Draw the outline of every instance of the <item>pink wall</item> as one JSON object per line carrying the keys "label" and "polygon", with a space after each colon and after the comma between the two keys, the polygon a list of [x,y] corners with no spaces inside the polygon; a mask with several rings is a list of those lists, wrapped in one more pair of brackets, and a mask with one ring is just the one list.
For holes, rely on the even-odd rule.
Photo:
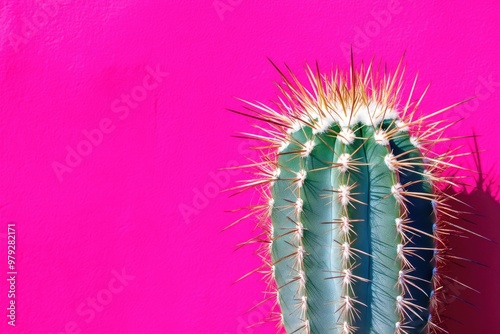
{"label": "pink wall", "polygon": [[[263,283],[257,275],[233,285],[233,281],[260,264],[251,247],[235,251],[235,245],[253,235],[250,221],[223,233],[218,232],[238,216],[224,211],[254,202],[251,193],[229,198],[219,190],[212,177],[219,174],[220,184],[242,178],[242,173],[217,174],[218,168],[244,163],[248,144],[230,137],[238,131],[251,129],[248,120],[229,112],[225,108],[243,108],[234,96],[267,102],[277,94],[273,81],[280,78],[265,57],[301,72],[306,62],[318,61],[324,70],[333,64],[348,68],[347,51],[352,44],[356,60],[383,59],[392,70],[405,50],[409,80],[420,70],[419,92],[433,82],[422,108],[429,112],[475,95],[476,99],[446,114],[450,120],[465,118],[449,134],[478,134],[483,169],[499,179],[497,126],[500,121],[499,24],[497,1],[343,1],[274,1],[260,2],[247,0],[155,1],[3,0],[0,5],[0,83],[1,111],[0,268],[0,332],[18,333],[273,333],[273,324],[247,329],[247,324],[260,320],[267,307],[243,313],[262,297]],[[454,318],[461,322],[447,321],[451,333],[488,332],[500,326],[499,289],[499,247],[473,238],[455,245],[461,253],[484,262],[490,267],[466,266],[461,275],[467,283],[481,290],[480,296],[460,289],[457,293],[477,305],[477,309],[456,300],[450,305]],[[500,241],[498,201],[481,191],[462,195],[482,210],[476,230]],[[7,223],[16,223],[16,328],[7,325]],[[192,211],[187,219],[180,211],[189,207]]]}

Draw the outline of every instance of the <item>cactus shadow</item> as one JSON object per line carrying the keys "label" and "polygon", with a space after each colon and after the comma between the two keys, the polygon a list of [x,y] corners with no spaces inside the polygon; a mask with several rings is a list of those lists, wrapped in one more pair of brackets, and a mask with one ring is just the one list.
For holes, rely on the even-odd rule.
{"label": "cactus shadow", "polygon": [[[444,320],[443,326],[450,333],[456,334],[465,333],[491,333],[493,328],[500,328],[500,309],[497,305],[500,301],[500,191],[497,176],[483,172],[481,164],[481,155],[477,146],[477,139],[474,137],[475,147],[474,160],[478,173],[475,178],[475,187],[471,190],[457,190],[449,189],[446,193],[457,199],[452,205],[453,210],[459,213],[461,220],[460,225],[490,240],[475,236],[467,233],[459,237],[450,238],[450,246],[456,255],[470,260],[471,261],[452,261],[449,273],[451,277],[478,291],[473,291],[457,283],[450,286],[446,309],[443,314]],[[459,212],[469,212],[463,215]]]}

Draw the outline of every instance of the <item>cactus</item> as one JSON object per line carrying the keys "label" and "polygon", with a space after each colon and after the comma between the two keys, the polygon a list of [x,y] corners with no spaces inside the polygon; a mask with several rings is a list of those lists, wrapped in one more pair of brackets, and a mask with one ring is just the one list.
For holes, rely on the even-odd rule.
{"label": "cactus", "polygon": [[441,189],[457,182],[444,173],[450,167],[457,167],[450,161],[459,154],[453,150],[441,155],[433,154],[435,143],[449,140],[442,137],[442,130],[451,125],[431,120],[459,103],[424,116],[418,116],[418,109],[423,96],[413,103],[416,78],[405,104],[402,97],[404,67],[400,63],[393,75],[376,73],[372,63],[355,70],[353,64],[347,74],[337,70],[326,75],[307,66],[308,85],[301,83],[291,71],[286,75],[275,65],[283,80],[278,86],[282,94],[275,107],[246,101],[249,105],[246,115],[265,122],[266,126],[256,125],[259,133],[242,133],[243,137],[260,140],[266,144],[256,148],[262,152],[262,161],[254,161],[246,167],[252,167],[257,177],[235,188],[244,189],[255,187],[262,193],[263,202],[253,207],[252,213],[258,217],[263,233],[256,240],[263,241],[262,254],[264,265],[256,271],[266,271],[270,288],[270,298],[279,308],[276,319],[279,326],[288,333],[369,333],[388,334],[445,332],[441,325],[440,313],[446,296],[444,286],[450,282],[462,284],[448,276],[445,270],[446,262],[460,259],[451,253],[446,240],[454,233],[470,232],[456,223],[457,218],[449,206],[452,199]]}

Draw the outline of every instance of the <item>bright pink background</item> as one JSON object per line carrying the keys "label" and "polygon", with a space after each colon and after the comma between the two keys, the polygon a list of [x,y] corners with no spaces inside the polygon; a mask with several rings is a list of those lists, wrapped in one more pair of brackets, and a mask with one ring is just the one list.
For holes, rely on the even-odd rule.
{"label": "bright pink background", "polygon": [[[263,283],[258,275],[234,284],[230,284],[260,263],[250,247],[235,251],[235,245],[253,235],[251,221],[220,234],[220,230],[239,216],[225,211],[258,201],[251,192],[230,198],[216,188],[210,175],[234,162],[244,163],[247,144],[230,137],[238,131],[249,131],[249,121],[225,109],[243,109],[234,96],[267,102],[277,94],[273,81],[280,79],[266,57],[280,64],[286,63],[299,74],[306,63],[317,61],[324,70],[333,65],[348,67],[347,50],[352,45],[357,63],[374,59],[386,61],[392,71],[405,50],[409,81],[420,70],[419,92],[433,82],[422,108],[427,113],[477,94],[477,99],[446,114],[450,120],[465,119],[448,133],[479,136],[483,169],[496,181],[500,171],[497,162],[500,82],[499,63],[500,19],[495,1],[407,1],[307,1],[252,1],[248,0],[196,1],[93,1],[61,0],[49,7],[50,1],[2,0],[0,7],[0,133],[1,139],[0,238],[1,256],[0,291],[0,332],[22,333],[67,333],[73,327],[84,333],[273,333],[273,325],[245,329],[249,323],[262,320],[262,310],[245,311],[262,298]],[[500,326],[499,299],[499,250],[496,245],[471,238],[456,246],[462,254],[482,261],[490,267],[466,266],[460,277],[483,292],[479,295],[462,290],[460,295],[477,305],[478,310],[457,300],[451,306],[453,317],[461,322],[447,321],[451,333],[489,332]],[[9,222],[17,223],[17,327],[6,325],[6,227]],[[52,163],[65,163],[67,145],[74,149],[86,139],[82,130],[93,130],[106,118],[114,128],[91,153],[58,180]],[[498,201],[476,190],[467,200],[483,206],[476,230],[500,241]],[[116,111],[115,100],[138,89],[148,77],[147,66],[168,73],[126,117]],[[99,296],[108,303],[91,319],[78,315],[78,307]],[[133,278],[109,300],[109,285],[122,269]],[[194,210],[187,220],[180,212],[188,206]],[[211,198],[201,201],[196,191],[207,192]],[[229,178],[232,184],[244,175],[240,173]]]}

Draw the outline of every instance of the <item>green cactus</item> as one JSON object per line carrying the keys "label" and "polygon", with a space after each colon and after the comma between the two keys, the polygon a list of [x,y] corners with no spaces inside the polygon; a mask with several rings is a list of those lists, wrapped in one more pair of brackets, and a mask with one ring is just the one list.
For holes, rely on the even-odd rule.
{"label": "green cactus", "polygon": [[264,203],[253,208],[266,237],[262,255],[269,278],[272,297],[279,308],[278,325],[288,333],[371,333],[375,334],[432,333],[444,332],[441,326],[441,314],[446,282],[451,280],[442,269],[450,258],[460,259],[450,254],[445,241],[453,231],[470,232],[457,225],[446,194],[442,191],[443,185],[455,185],[454,181],[443,174],[457,154],[447,153],[439,156],[431,152],[435,143],[443,140],[441,131],[448,126],[439,121],[429,122],[431,118],[457,105],[451,106],[423,117],[417,117],[417,111],[424,94],[416,103],[412,102],[416,78],[406,103],[402,103],[403,70],[400,63],[394,74],[381,77],[375,73],[371,64],[356,71],[352,65],[349,73],[333,72],[328,76],[307,68],[309,89],[290,72],[288,76],[279,70],[284,82],[279,85],[282,95],[274,108],[260,103],[245,102],[250,105],[248,116],[266,122],[268,127],[257,126],[259,134],[244,133],[245,137],[264,141],[262,161],[252,163],[249,167],[256,168],[256,178],[237,188],[257,187],[263,193]]}

